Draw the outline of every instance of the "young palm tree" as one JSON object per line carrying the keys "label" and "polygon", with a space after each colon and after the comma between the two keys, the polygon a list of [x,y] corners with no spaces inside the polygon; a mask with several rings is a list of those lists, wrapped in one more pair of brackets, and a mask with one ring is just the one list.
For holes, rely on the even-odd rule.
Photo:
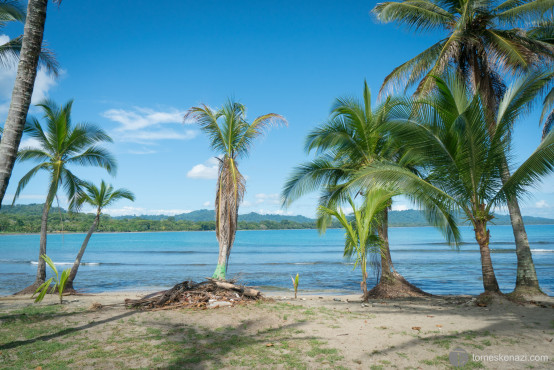
{"label": "young palm tree", "polygon": [[[4,133],[0,141],[0,207],[5,194],[17,155],[18,150],[28,113],[41,54],[43,52],[42,45],[48,0],[29,0],[28,3],[24,29],[24,37],[16,40],[3,49],[5,53],[10,54],[18,53],[19,57],[17,72],[10,105],[4,128]],[[57,64],[51,53],[47,51],[42,54],[44,65],[56,74]],[[8,9],[12,17],[21,18],[21,11],[15,2],[4,2],[4,9]],[[8,17],[0,16],[0,22],[12,20]]]}
{"label": "young palm tree", "polygon": [[494,207],[506,205],[507,200],[523,194],[526,188],[545,175],[554,171],[554,133],[550,133],[531,156],[518,168],[503,185],[500,165],[505,159],[505,154],[508,150],[510,132],[515,121],[533,98],[537,87],[526,80],[520,81],[507,91],[499,104],[494,133],[490,134],[483,100],[479,94],[473,94],[463,80],[450,77],[447,81],[436,79],[437,91],[428,98],[415,102],[407,109],[395,112],[396,117],[389,127],[393,136],[405,143],[406,148],[425,165],[426,170],[424,179],[390,161],[375,163],[361,170],[355,177],[352,185],[359,186],[368,183],[385,185],[398,191],[418,193],[423,192],[450,200],[454,206],[460,209],[473,226],[481,255],[484,292],[500,293],[492,263],[489,248],[490,232],[487,228],[488,222],[494,218],[493,211]]}
{"label": "young palm tree", "polygon": [[44,112],[45,130],[36,118],[31,118],[27,125],[28,135],[38,141],[40,148],[24,148],[18,152],[17,161],[33,161],[40,162],[19,180],[15,195],[14,203],[20,193],[34,176],[41,171],[48,173],[49,177],[48,191],[43,211],[41,222],[40,244],[36,280],[30,287],[24,289],[21,293],[34,293],[37,287],[45,281],[46,272],[44,262],[40,256],[46,254],[47,228],[48,214],[53,201],[61,186],[70,201],[75,195],[81,182],[68,167],[75,165],[82,166],[94,166],[104,168],[110,173],[116,173],[116,161],[108,151],[97,144],[113,141],[103,130],[92,124],[86,123],[73,124],[71,117],[72,100],[63,106],[59,106],[54,102],[48,100],[38,105]]}
{"label": "young palm tree", "polygon": [[[506,1],[442,0],[404,0],[379,3],[372,11],[380,21],[397,23],[418,31],[442,31],[445,37],[418,55],[396,68],[386,77],[381,90],[392,85],[409,87],[419,82],[415,94],[430,93],[434,80],[431,76],[438,76],[451,67],[472,84],[474,91],[479,91],[485,107],[491,136],[496,120],[493,113],[497,111],[499,100],[506,88],[501,76],[507,72],[511,75],[516,75],[534,68],[548,70],[554,61],[554,47],[548,42],[546,37],[530,33],[536,21],[552,13],[553,5],[551,0]],[[541,293],[521,213],[517,199],[509,199],[508,204],[516,246],[518,268],[516,291],[522,293]],[[510,175],[506,160],[502,164],[502,180],[506,182]]]}
{"label": "young palm tree", "polygon": [[194,119],[209,137],[211,148],[218,154],[219,168],[215,203],[216,225],[216,234],[219,244],[219,254],[217,267],[213,275],[214,279],[225,279],[229,257],[236,233],[238,213],[238,209],[245,192],[245,179],[239,171],[237,160],[246,157],[249,153],[254,139],[263,134],[265,130],[275,125],[288,123],[281,115],[271,113],[263,115],[248,123],[246,119],[246,106],[229,100],[221,109],[214,110],[205,105],[190,108],[184,119]]}
{"label": "young palm tree", "polygon": [[318,213],[335,217],[340,223],[345,230],[345,241],[344,256],[349,257],[356,256],[354,269],[359,265],[362,272],[362,280],[360,284],[364,300],[369,300],[367,288],[367,261],[369,253],[382,253],[381,248],[384,242],[377,234],[378,217],[381,212],[389,206],[390,200],[394,194],[384,189],[375,187],[369,190],[365,196],[362,207],[358,210],[351,197],[348,197],[348,202],[352,209],[354,216],[353,222],[350,222],[342,209],[331,209],[321,205],[318,209]]}
{"label": "young palm tree", "polygon": [[[294,172],[285,185],[283,192],[284,205],[289,205],[303,195],[317,189],[323,189],[319,204],[327,208],[336,209],[341,202],[345,203],[349,196],[359,192],[365,194],[371,188],[364,188],[352,190],[343,188],[351,179],[353,174],[361,168],[379,160],[387,159],[398,163],[414,171],[410,157],[405,155],[401,143],[393,142],[384,128],[390,118],[390,111],[396,105],[390,98],[372,110],[371,95],[367,83],[364,83],[363,98],[362,102],[346,98],[339,98],[333,107],[329,121],[311,132],[307,138],[305,147],[307,152],[315,152],[317,158],[296,168]],[[378,234],[383,243],[380,266],[380,278],[377,286],[369,293],[376,297],[389,297],[426,294],[411,284],[395,270],[391,257],[388,239],[388,206],[379,213]],[[424,209],[431,223],[440,227],[450,242],[459,239],[458,231],[451,216],[438,199],[426,198],[424,193],[417,198],[411,198]],[[317,225],[323,230],[330,219],[321,214]]]}
{"label": "young palm tree", "polygon": [[80,184],[80,189],[74,198],[77,208],[81,207],[83,203],[96,207],[96,214],[93,222],[83,242],[69,275],[65,286],[67,290],[74,290],[73,283],[86,248],[93,233],[98,227],[102,210],[106,207],[121,199],[135,200],[134,194],[128,190],[122,188],[115,190],[112,185],[108,185],[102,180],[99,188],[90,182],[84,182]]}

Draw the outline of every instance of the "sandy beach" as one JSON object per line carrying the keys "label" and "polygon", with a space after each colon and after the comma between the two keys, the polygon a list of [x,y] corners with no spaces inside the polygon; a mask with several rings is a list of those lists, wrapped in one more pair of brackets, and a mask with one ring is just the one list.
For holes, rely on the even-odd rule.
{"label": "sandy beach", "polygon": [[449,356],[453,350],[460,348],[467,353],[468,361],[463,368],[516,369],[551,369],[554,365],[554,297],[539,298],[532,303],[520,304],[506,301],[494,302],[485,307],[475,306],[475,297],[465,296],[440,297],[362,302],[359,296],[301,296],[294,300],[290,295],[274,294],[271,300],[237,306],[202,310],[180,309],[176,310],[142,311],[124,308],[123,299],[141,297],[148,292],[126,292],[71,296],[66,297],[66,304],[58,305],[55,296],[47,297],[41,304],[33,304],[29,297],[0,297],[0,366],[10,368],[148,368],[296,368],[406,369],[452,368]]}

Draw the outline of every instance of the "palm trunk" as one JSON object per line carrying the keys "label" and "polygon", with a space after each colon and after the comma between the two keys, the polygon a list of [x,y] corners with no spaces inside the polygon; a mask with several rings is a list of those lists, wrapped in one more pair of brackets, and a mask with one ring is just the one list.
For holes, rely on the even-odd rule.
{"label": "palm trunk", "polygon": [[[510,198],[507,203],[513,231],[516,247],[517,264],[516,285],[513,292],[523,294],[544,294],[541,290],[539,284],[527,235],[522,217],[517,198]],[[502,182],[505,183],[511,177],[505,157],[501,174]]]}
{"label": "palm trunk", "polygon": [[377,227],[378,234],[383,243],[381,251],[381,272],[378,284],[374,287],[366,294],[364,299],[375,298],[394,298],[401,297],[424,296],[431,295],[423,291],[407,281],[404,277],[395,270],[392,260],[390,250],[388,236],[388,207],[382,211],[381,223]]}
{"label": "palm trunk", "polygon": [[483,283],[484,289],[486,293],[500,293],[500,291],[494,271],[490,254],[489,244],[490,238],[490,232],[486,228],[486,221],[476,221],[475,225],[475,236],[480,248],[481,260]]}
{"label": "palm trunk", "polygon": [[84,240],[68,277],[65,287],[66,290],[74,290],[73,286],[73,282],[75,278],[83,256],[89,241],[92,235],[96,230],[99,223],[101,210],[98,208],[94,221],[87,234]]}
{"label": "palm trunk", "polygon": [[[522,294],[544,294],[540,288],[533,261],[528,239],[517,198],[511,198],[507,203],[513,231],[516,246],[517,268],[516,286],[514,292]],[[474,53],[473,58],[469,61],[474,73],[474,80],[478,88],[485,97],[486,117],[490,132],[494,130],[496,113],[498,108],[498,100],[490,78],[488,72],[483,70],[478,60],[478,56]],[[510,173],[506,158],[504,158],[501,170],[501,178],[504,185],[510,177]]]}
{"label": "palm trunk", "polygon": [[362,259],[361,267],[362,271],[362,280],[360,284],[364,300],[368,296],[367,285],[367,262],[365,256]]}
{"label": "palm trunk", "polygon": [[215,271],[212,277],[213,279],[224,280],[226,279],[226,271],[227,267],[228,255],[230,252],[227,243],[220,242],[219,249],[218,263]]}
{"label": "palm trunk", "polygon": [[0,208],[6,191],[16,158],[32,95],[37,71],[39,56],[41,51],[48,0],[29,0],[22,44],[15,83],[13,88],[12,97],[0,145]]}
{"label": "palm trunk", "polygon": [[36,277],[35,282],[29,286],[20,291],[14,294],[33,294],[40,285],[45,282],[46,278],[46,265],[45,261],[40,257],[46,254],[47,236],[47,231],[48,217],[51,206],[53,201],[53,196],[51,191],[49,194],[44,205],[41,220],[41,226],[39,248],[38,261]]}

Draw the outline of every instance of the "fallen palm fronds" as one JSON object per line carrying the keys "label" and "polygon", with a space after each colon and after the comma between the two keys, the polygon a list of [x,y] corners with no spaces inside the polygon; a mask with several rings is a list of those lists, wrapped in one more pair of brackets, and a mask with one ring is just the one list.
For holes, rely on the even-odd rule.
{"label": "fallen palm fronds", "polygon": [[175,285],[172,289],[151,294],[137,300],[127,299],[125,301],[126,306],[134,308],[157,310],[173,309],[178,308],[198,308],[202,309],[228,306],[232,306],[250,301],[255,301],[266,298],[258,290],[241,285],[237,285],[233,282],[223,281],[212,279],[206,279],[208,280],[198,283],[191,281],[185,281]]}

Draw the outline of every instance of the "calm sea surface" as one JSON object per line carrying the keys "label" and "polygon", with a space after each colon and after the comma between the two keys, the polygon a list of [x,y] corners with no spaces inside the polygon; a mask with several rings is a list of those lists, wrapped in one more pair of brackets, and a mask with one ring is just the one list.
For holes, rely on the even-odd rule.
{"label": "calm sea surface", "polygon": [[[217,260],[218,246],[214,232],[162,232],[158,233],[137,233],[93,234],[75,282],[75,287],[85,292],[158,289],[169,287],[186,279],[199,280],[212,274]],[[238,278],[241,283],[262,287],[266,290],[287,290],[291,288],[291,275],[300,274],[300,291],[307,293],[352,293],[359,292],[360,270],[353,270],[353,264],[342,256],[344,231],[331,229],[323,236],[312,230],[238,231],[231,256],[228,276]],[[396,269],[410,281],[424,290],[436,294],[477,294],[483,291],[481,279],[480,256],[470,227],[461,228],[464,242],[458,252],[448,246],[438,231],[429,227],[415,228],[390,228],[391,253]],[[39,235],[0,235],[0,295],[12,294],[33,282],[35,276]],[[554,295],[554,225],[529,225],[527,229],[541,287],[550,295]],[[493,264],[502,290],[511,291],[515,285],[516,262],[511,226],[491,226],[491,243]],[[63,269],[70,267],[84,238],[84,233],[48,236],[47,254]]]}

